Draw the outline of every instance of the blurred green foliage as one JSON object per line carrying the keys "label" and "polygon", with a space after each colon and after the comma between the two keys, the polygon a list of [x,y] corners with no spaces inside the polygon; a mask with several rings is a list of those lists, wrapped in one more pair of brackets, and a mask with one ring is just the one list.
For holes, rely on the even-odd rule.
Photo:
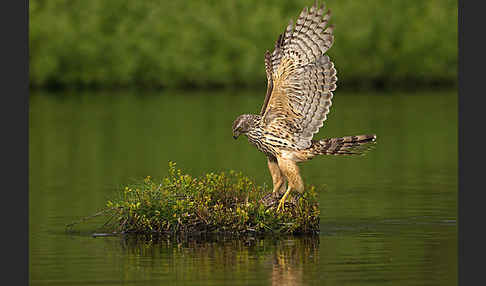
{"label": "blurred green foliage", "polygon": [[[303,7],[312,5],[312,0],[284,1],[277,0],[265,1],[250,0],[238,1],[195,1],[59,0],[31,0],[29,10],[30,85],[37,87],[56,85],[63,86],[113,86],[182,87],[247,86],[264,86],[266,82],[263,59],[264,50],[272,49],[278,34],[284,31],[289,19],[295,20]],[[332,11],[332,22],[335,26],[335,43],[328,53],[336,64],[340,85],[405,84],[456,83],[457,67],[457,1],[447,0],[395,0],[356,1],[352,0],[329,0],[325,2]]]}

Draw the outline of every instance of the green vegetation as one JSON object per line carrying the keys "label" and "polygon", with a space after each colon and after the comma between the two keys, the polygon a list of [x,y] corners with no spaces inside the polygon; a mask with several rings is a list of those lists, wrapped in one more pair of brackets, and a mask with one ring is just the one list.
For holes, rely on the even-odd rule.
{"label": "green vegetation", "polygon": [[197,178],[182,173],[180,169],[176,169],[176,163],[169,162],[169,176],[156,183],[149,175],[141,182],[125,187],[116,198],[107,202],[106,209],[98,213],[105,215],[108,219],[104,225],[104,231],[120,233],[155,234],[181,234],[185,235],[225,233],[232,234],[249,234],[282,233],[292,234],[307,233],[317,233],[319,228],[319,212],[314,186],[297,198],[287,200],[284,211],[276,212],[276,206],[279,201],[269,194],[271,190],[254,184],[252,180],[240,173],[232,171],[228,173],[209,173],[204,176]]}
{"label": "green vegetation", "polygon": [[[31,0],[29,4],[29,34],[30,84],[35,87],[55,86],[84,87],[142,86],[149,87],[177,87],[258,86],[263,88],[266,83],[263,60],[264,51],[272,48],[279,33],[283,32],[290,18],[295,20],[303,7],[312,5],[314,0],[282,1],[278,0],[264,1],[251,0],[239,1],[165,1],[90,0],[78,1],[56,0]],[[332,22],[335,26],[335,43],[329,52],[338,69],[339,85],[344,87],[377,84],[381,85],[446,83],[455,85],[457,73],[457,1],[447,0],[419,0],[399,1],[377,0],[371,2],[350,0],[329,0],[324,2],[333,12]]]}

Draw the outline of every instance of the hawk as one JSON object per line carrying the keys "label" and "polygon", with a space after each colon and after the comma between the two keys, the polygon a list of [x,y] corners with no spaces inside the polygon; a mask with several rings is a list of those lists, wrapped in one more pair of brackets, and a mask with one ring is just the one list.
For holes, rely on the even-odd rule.
{"label": "hawk", "polygon": [[266,51],[264,59],[267,79],[267,91],[260,114],[244,114],[237,117],[232,126],[234,140],[241,134],[248,136],[248,141],[267,156],[267,161],[273,183],[273,193],[278,196],[288,182],[288,187],[279,202],[277,210],[284,209],[285,200],[292,190],[302,193],[305,187],[296,163],[309,160],[318,155],[362,155],[376,140],[375,134],[313,140],[313,136],[323,125],[332,104],[333,92],[336,88],[336,69],[326,52],[334,43],[333,25],[327,25],[331,14],[329,9],[324,15],[324,4],[318,8],[317,1],[310,9],[304,8],[295,23],[291,20],[284,33],[278,36],[273,52]]}

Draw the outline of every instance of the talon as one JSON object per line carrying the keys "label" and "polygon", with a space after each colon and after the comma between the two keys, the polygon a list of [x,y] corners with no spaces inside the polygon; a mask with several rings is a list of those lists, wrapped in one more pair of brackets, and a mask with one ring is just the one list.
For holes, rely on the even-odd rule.
{"label": "talon", "polygon": [[288,186],[287,190],[281,199],[279,203],[279,205],[277,209],[277,211],[280,211],[280,209],[284,210],[285,208],[285,203],[286,199],[289,194],[291,190],[291,188],[292,187]]}

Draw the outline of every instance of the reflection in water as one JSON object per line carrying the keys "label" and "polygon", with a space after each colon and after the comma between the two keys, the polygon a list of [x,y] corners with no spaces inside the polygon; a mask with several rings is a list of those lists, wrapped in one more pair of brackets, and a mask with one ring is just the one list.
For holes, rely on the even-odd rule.
{"label": "reflection in water", "polygon": [[[243,238],[212,237],[181,239],[176,239],[145,236],[128,236],[120,238],[105,240],[110,253],[124,253],[123,257],[128,263],[144,264],[144,270],[149,272],[160,271],[164,272],[164,269],[153,269],[157,268],[166,268],[165,270],[178,270],[171,268],[177,265],[188,267],[186,275],[192,275],[196,279],[211,276],[223,276],[233,270],[233,275],[240,277],[250,273],[258,269],[260,275],[262,266],[267,269],[262,273],[267,277],[260,277],[274,285],[303,285],[305,272],[318,265],[319,253],[319,235],[310,236],[301,236],[266,238],[249,237]],[[147,259],[153,260],[148,266],[143,263]],[[191,280],[189,276],[184,280]]]}
{"label": "reflection in water", "polygon": [[304,270],[308,265],[317,264],[319,256],[318,247],[319,249],[319,240],[314,237],[310,238],[297,240],[289,240],[281,243],[275,250],[273,254],[273,265],[271,273],[271,279],[272,285],[303,285],[303,280]]}

